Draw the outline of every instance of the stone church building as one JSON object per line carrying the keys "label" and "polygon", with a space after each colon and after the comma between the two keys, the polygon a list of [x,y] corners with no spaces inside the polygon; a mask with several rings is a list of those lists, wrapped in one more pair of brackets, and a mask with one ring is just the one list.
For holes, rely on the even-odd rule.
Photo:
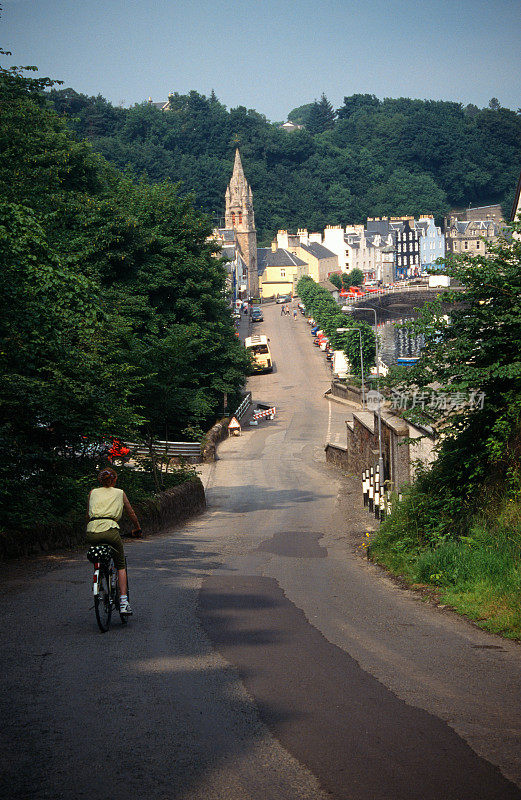
{"label": "stone church building", "polygon": [[248,275],[248,295],[255,298],[259,297],[259,286],[257,252],[257,239],[254,216],[252,191],[245,177],[238,148],[236,152],[233,173],[225,195],[225,228],[235,231],[238,250],[243,261],[246,266]]}

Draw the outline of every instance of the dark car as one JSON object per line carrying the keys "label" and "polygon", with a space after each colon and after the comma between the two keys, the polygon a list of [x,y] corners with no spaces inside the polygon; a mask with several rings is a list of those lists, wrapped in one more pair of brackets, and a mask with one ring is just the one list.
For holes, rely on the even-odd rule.
{"label": "dark car", "polygon": [[254,322],[259,322],[263,321],[263,314],[261,308],[257,307],[253,307],[251,313],[251,321]]}

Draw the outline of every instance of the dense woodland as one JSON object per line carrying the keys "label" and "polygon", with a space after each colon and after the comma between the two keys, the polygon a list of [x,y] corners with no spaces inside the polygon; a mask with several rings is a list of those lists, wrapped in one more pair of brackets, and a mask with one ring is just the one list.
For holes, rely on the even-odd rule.
{"label": "dense woodland", "polygon": [[128,109],[114,107],[100,96],[88,97],[69,89],[49,91],[48,102],[64,117],[79,139],[87,139],[106,159],[122,169],[129,167],[138,176],[146,174],[153,183],[167,178],[182,182],[180,193],[193,193],[195,205],[218,222],[223,213],[225,188],[232,171],[234,145],[240,145],[247,178],[252,187],[260,243],[267,244],[278,228],[321,230],[325,225],[363,222],[367,216],[432,213],[439,219],[451,208],[502,202],[508,214],[521,163],[521,115],[500,105],[494,97],[485,109],[459,103],[402,98],[378,100],[374,95],[355,95],[345,98],[342,107],[335,111],[326,97],[291,111],[289,117],[307,127],[288,134],[256,111],[242,106],[229,110],[213,94],[208,98],[194,91],[170,96],[170,112],[163,112],[147,102]]}
{"label": "dense woodland", "polygon": [[74,136],[43,95],[50,81],[23,77],[20,71],[0,69],[0,503],[4,525],[14,527],[66,518],[84,506],[86,489],[92,486],[101,443],[112,438],[197,439],[223,412],[225,392],[230,405],[238,402],[250,362],[236,335],[224,292],[225,274],[222,262],[208,238],[212,227],[170,181],[152,183],[120,173],[88,144]]}

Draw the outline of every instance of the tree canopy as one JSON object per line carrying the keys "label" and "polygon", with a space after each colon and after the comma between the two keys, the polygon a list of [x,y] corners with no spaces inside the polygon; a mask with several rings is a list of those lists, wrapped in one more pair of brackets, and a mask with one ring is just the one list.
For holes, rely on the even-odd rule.
{"label": "tree canopy", "polygon": [[366,216],[431,213],[439,219],[452,207],[508,201],[516,186],[521,158],[521,115],[497,105],[480,109],[454,102],[403,98],[378,100],[374,95],[356,94],[346,98],[336,113],[326,97],[293,109],[288,116],[306,127],[289,135],[254,110],[241,106],[228,110],[213,93],[209,98],[196,92],[170,95],[170,110],[163,112],[147,102],[127,109],[116,108],[99,96],[89,98],[70,89],[49,90],[44,96],[80,138],[87,139],[100,154],[123,170],[130,165],[134,173],[156,182],[166,179],[181,183],[181,193],[193,193],[195,205],[218,221],[223,217],[225,189],[232,173],[234,146],[239,143],[248,180],[252,187],[260,243],[268,244],[278,228],[318,230],[329,224],[364,223]]}
{"label": "tree canopy", "polygon": [[[464,286],[464,291],[446,291],[434,302],[424,306],[416,320],[407,326],[424,336],[425,344],[418,364],[409,370],[398,369],[389,377],[392,387],[402,400],[402,407],[428,425],[436,421],[441,435],[437,462],[422,477],[421,486],[437,508],[429,523],[436,536],[456,536],[466,530],[472,517],[499,497],[518,498],[521,487],[520,451],[521,445],[521,244],[520,238],[508,238],[491,247],[486,256],[455,255],[447,262],[447,272]],[[449,318],[443,313],[442,300],[455,304]],[[519,235],[521,222],[513,226]]]}
{"label": "tree canopy", "polygon": [[[156,183],[119,173],[82,138],[74,135],[41,93],[48,79],[29,79],[15,70],[0,71],[0,332],[1,336],[0,495],[9,525],[33,524],[71,510],[91,479],[96,444],[112,437],[140,436],[179,439],[187,427],[209,427],[223,410],[224,392],[232,404],[237,400],[249,368],[247,356],[236,336],[224,295],[225,277],[222,261],[211,238],[212,227],[186,196],[180,197],[177,185],[167,180]],[[81,114],[86,104],[69,92],[59,96]],[[98,114],[102,126],[118,115]],[[145,107],[140,121],[146,126],[151,110]]]}
{"label": "tree canopy", "polygon": [[[349,362],[352,374],[361,376],[360,344],[362,340],[363,359],[366,369],[370,370],[375,364],[376,348],[375,335],[371,327],[364,322],[355,321],[352,316],[342,313],[332,296],[325,288],[320,286],[309,276],[303,276],[297,284],[297,291],[304,303],[307,313],[311,315],[325,332],[334,348],[344,352]],[[356,336],[349,330],[342,332],[337,332],[340,328],[356,330]],[[359,329],[361,333],[361,340],[358,334]]]}

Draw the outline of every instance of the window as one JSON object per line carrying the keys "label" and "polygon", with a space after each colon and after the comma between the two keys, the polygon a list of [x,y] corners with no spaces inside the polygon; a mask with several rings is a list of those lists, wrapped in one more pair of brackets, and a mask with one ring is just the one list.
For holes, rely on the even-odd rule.
{"label": "window", "polygon": [[231,215],[232,219],[232,225],[235,226],[236,222],[235,214],[233,211]]}
{"label": "window", "polygon": [[281,268],[280,272],[280,276],[281,278],[285,278],[286,276],[286,270],[282,268]]}
{"label": "window", "polygon": [[468,248],[468,241],[464,241],[464,247],[466,251]]}
{"label": "window", "polygon": [[239,212],[238,217],[239,215],[239,224],[242,224],[242,212],[243,211]]}

